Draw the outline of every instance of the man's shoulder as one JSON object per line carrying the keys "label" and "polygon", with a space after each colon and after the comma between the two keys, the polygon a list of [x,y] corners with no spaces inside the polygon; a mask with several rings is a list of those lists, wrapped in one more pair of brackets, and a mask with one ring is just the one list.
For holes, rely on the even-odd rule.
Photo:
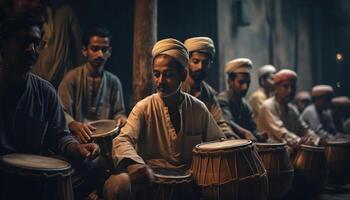
{"label": "man's shoulder", "polygon": [[224,92],[220,92],[217,96],[218,100],[223,101],[229,101],[229,96],[228,91],[222,91]]}
{"label": "man's shoulder", "polygon": [[121,83],[119,77],[116,75],[107,70],[104,70],[104,73],[106,77],[108,80],[109,81],[113,83],[119,83],[117,84]]}
{"label": "man's shoulder", "polygon": [[52,84],[48,81],[32,73],[29,73],[28,76],[30,86],[34,88],[36,91],[40,92],[44,91],[53,92],[55,93],[55,89]]}
{"label": "man's shoulder", "polygon": [[206,91],[208,94],[212,96],[216,96],[217,95],[217,91],[211,86],[206,82],[204,81],[202,81],[202,86]]}
{"label": "man's shoulder", "polygon": [[262,90],[261,88],[260,88],[256,90],[250,95],[249,100],[250,101],[253,99],[258,99],[265,98],[266,100],[266,95]]}

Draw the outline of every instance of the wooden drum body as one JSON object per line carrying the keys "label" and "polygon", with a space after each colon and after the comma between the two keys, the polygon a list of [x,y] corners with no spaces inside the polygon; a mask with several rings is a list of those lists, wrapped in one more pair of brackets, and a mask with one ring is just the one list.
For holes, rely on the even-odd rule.
{"label": "wooden drum body", "polygon": [[350,141],[348,140],[335,140],[333,141],[328,141],[326,144],[325,148],[326,158],[328,166],[329,172],[329,182],[332,184],[341,185],[346,184],[349,178],[350,174]]}
{"label": "wooden drum body", "polygon": [[255,143],[262,161],[267,172],[269,183],[269,198],[281,198],[285,196],[291,188],[293,184],[294,174],[294,169],[288,154],[287,149],[286,143]]}
{"label": "wooden drum body", "polygon": [[221,199],[219,200],[228,199],[232,200],[241,199],[243,200],[250,199],[260,200],[267,199],[268,189],[268,185],[267,174],[261,161],[260,158],[251,141],[247,140],[225,140],[227,141],[205,143],[197,145],[193,150],[193,159],[191,169],[198,185],[201,187],[203,199]]}
{"label": "wooden drum body", "polygon": [[294,170],[295,170],[294,188],[296,191],[296,193],[305,196],[311,196],[320,194],[324,187],[327,179],[327,165],[325,155],[325,151],[324,147],[318,147],[305,145],[301,145],[293,161]]}
{"label": "wooden drum body", "polygon": [[56,200],[74,200],[71,178],[73,171],[70,164],[62,160],[54,158],[35,155],[27,154],[8,154],[0,158],[1,166],[0,170],[2,178],[7,180],[1,180],[8,183],[7,191],[2,191],[1,197],[7,199],[34,199],[45,200],[49,199]]}

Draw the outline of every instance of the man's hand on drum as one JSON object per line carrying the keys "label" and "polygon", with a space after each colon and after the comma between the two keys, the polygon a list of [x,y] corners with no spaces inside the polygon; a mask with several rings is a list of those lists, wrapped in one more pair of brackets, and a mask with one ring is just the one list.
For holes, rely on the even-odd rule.
{"label": "man's hand on drum", "polygon": [[72,143],[67,146],[67,151],[70,156],[87,158],[87,159],[96,157],[100,152],[99,146],[98,145],[94,143],[82,144],[76,143]]}
{"label": "man's hand on drum", "polygon": [[116,123],[116,126],[119,126],[120,128],[124,126],[126,124],[127,118],[124,116],[119,116],[115,119]]}
{"label": "man's hand on drum", "polygon": [[150,185],[151,183],[154,179],[154,175],[152,169],[146,165],[142,164],[132,164],[127,167],[127,170],[130,177],[130,179],[133,184],[140,185]]}
{"label": "man's hand on drum", "polygon": [[243,132],[244,138],[252,141],[255,142],[257,141],[257,138],[248,130],[244,130]]}
{"label": "man's hand on drum", "polygon": [[85,123],[78,122],[76,121],[72,121],[68,126],[74,136],[81,144],[86,143],[91,139],[92,131],[96,130],[96,128],[89,124]]}

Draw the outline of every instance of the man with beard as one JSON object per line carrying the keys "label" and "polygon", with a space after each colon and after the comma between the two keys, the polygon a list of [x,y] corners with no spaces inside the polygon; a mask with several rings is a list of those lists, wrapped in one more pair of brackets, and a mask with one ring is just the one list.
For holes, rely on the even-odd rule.
{"label": "man with beard", "polygon": [[333,96],[333,88],[328,85],[317,85],[312,88],[312,92],[311,92],[313,104],[309,105],[301,114],[302,119],[308,124],[310,128],[318,134],[321,138],[325,138],[334,136],[337,132],[333,120],[330,109],[331,105],[331,100]]}
{"label": "man with beard", "polygon": [[257,124],[259,132],[267,132],[269,142],[287,142],[288,147],[294,148],[303,143],[311,145],[318,145],[319,141],[319,137],[314,133],[300,117],[300,115],[296,107],[289,102],[294,98],[296,90],[297,75],[293,70],[283,69],[276,73],[274,78],[275,96],[270,98],[264,102],[261,108],[260,113],[257,119]]}
{"label": "man with beard", "polygon": [[87,59],[86,63],[68,72],[60,84],[58,92],[64,109],[68,127],[79,142],[84,143],[89,142],[92,132],[95,128],[88,124],[89,121],[103,119],[114,119],[117,126],[123,126],[126,120],[125,111],[122,88],[119,78],[108,71],[104,70],[105,65],[112,52],[111,44],[112,40],[112,35],[107,29],[98,27],[87,31],[83,37],[83,48],[82,53]]}
{"label": "man with beard", "polygon": [[216,97],[217,92],[203,80],[206,78],[208,69],[209,69],[215,54],[215,47],[213,42],[211,38],[205,37],[195,37],[187,39],[184,43],[185,46],[189,52],[189,57],[188,74],[186,79],[182,85],[182,91],[186,92],[196,97],[203,102],[204,102],[208,109],[219,126],[221,130],[228,138],[232,137],[239,138],[232,130],[227,123],[223,117],[221,109],[218,101]]}
{"label": "man with beard", "polygon": [[[27,16],[17,16],[5,20],[0,27],[0,53],[3,61],[0,65],[0,155],[15,153],[23,153],[45,155],[60,154],[70,159],[74,159],[78,165],[73,164],[76,170],[80,170],[79,166],[83,166],[84,158],[91,156],[95,156],[98,152],[98,146],[95,144],[79,144],[70,133],[66,125],[66,121],[64,117],[64,113],[54,88],[50,83],[29,72],[36,60],[38,55],[38,49],[41,37],[41,22]],[[34,190],[30,190],[37,187],[36,182],[32,183],[25,183],[10,175],[6,176],[0,179],[1,184],[0,195],[0,199],[28,199]],[[95,175],[96,172],[87,172],[94,169],[92,167],[85,171],[91,175]],[[21,188],[20,192],[18,192],[18,188]]]}
{"label": "man with beard", "polygon": [[263,102],[271,96],[273,95],[273,77],[276,72],[276,68],[274,66],[270,65],[264,65],[258,69],[258,77],[259,85],[260,87],[254,92],[253,92],[249,98],[249,103],[253,110],[253,112],[255,119],[256,119],[259,113],[260,108]]}
{"label": "man with beard", "polygon": [[121,133],[113,140],[113,148],[112,152],[120,173],[111,176],[105,183],[105,199],[131,199],[131,195],[136,199],[140,199],[141,195],[151,194],[146,190],[149,183],[153,178],[153,173],[151,168],[167,168],[187,170],[190,166],[192,158],[192,150],[195,145],[205,141],[210,141],[220,139],[225,137],[203,102],[192,96],[181,91],[181,83],[186,79],[187,73],[187,68],[189,56],[187,50],[183,44],[177,40],[169,38],[159,41],[155,44],[152,51],[153,59],[153,79],[157,89],[157,93],[149,96],[137,103],[129,115],[126,125],[121,129]]}
{"label": "man with beard", "polygon": [[223,92],[218,95],[218,99],[225,118],[229,123],[234,132],[238,134],[241,138],[248,139],[253,141],[257,141],[258,134],[256,129],[256,125],[254,121],[252,111],[250,107],[244,98],[249,88],[250,82],[250,72],[252,68],[252,63],[249,59],[243,58],[240,58],[229,61],[226,65],[226,71],[228,79],[229,90]]}

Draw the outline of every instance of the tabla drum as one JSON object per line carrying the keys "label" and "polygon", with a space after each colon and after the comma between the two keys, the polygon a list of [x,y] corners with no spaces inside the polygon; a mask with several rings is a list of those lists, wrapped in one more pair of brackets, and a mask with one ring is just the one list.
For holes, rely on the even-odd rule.
{"label": "tabla drum", "polygon": [[345,139],[339,139],[335,140],[330,140],[326,142],[325,149],[327,164],[329,170],[329,174],[328,179],[329,183],[335,185],[342,185],[346,184],[349,178],[350,174],[350,141]]}
{"label": "tabla drum", "polygon": [[148,196],[144,199],[163,200],[199,200],[199,190],[196,186],[192,176],[189,172],[183,171],[179,169],[159,168],[152,168],[154,175],[154,180],[152,184],[152,192],[150,193],[152,196]]}
{"label": "tabla drum", "polygon": [[227,140],[219,142],[213,142],[198,144],[193,150],[193,158],[191,166],[191,170],[197,183],[201,188],[201,195],[202,199],[218,200],[235,199],[245,200],[248,199],[262,200],[267,199],[268,189],[268,183],[267,174],[265,169],[256,150],[251,141],[242,139],[240,140]]}
{"label": "tabla drum", "polygon": [[34,199],[45,200],[49,199],[56,200],[74,200],[71,177],[73,170],[70,164],[62,160],[50,157],[27,154],[9,154],[0,157],[1,167],[0,167],[2,182],[7,183],[3,185],[6,189],[5,190],[2,186],[1,199]]}
{"label": "tabla drum", "polygon": [[327,165],[325,155],[325,147],[320,147],[305,145],[300,145],[300,146],[293,161],[294,171],[295,169],[295,175],[293,185],[295,192],[299,195],[311,197],[312,196],[316,196],[320,194],[325,186],[327,178]]}
{"label": "tabla drum", "polygon": [[255,143],[262,161],[267,172],[269,184],[269,199],[276,199],[284,197],[292,187],[294,175],[294,169],[289,157],[287,150],[287,146],[285,142],[283,143]]}
{"label": "tabla drum", "polygon": [[99,145],[101,150],[102,155],[106,157],[111,157],[112,143],[112,141],[119,131],[119,128],[114,120],[96,120],[98,121],[93,121],[88,123],[96,128],[96,130],[92,131],[92,135],[90,136],[94,139],[92,140]]}

